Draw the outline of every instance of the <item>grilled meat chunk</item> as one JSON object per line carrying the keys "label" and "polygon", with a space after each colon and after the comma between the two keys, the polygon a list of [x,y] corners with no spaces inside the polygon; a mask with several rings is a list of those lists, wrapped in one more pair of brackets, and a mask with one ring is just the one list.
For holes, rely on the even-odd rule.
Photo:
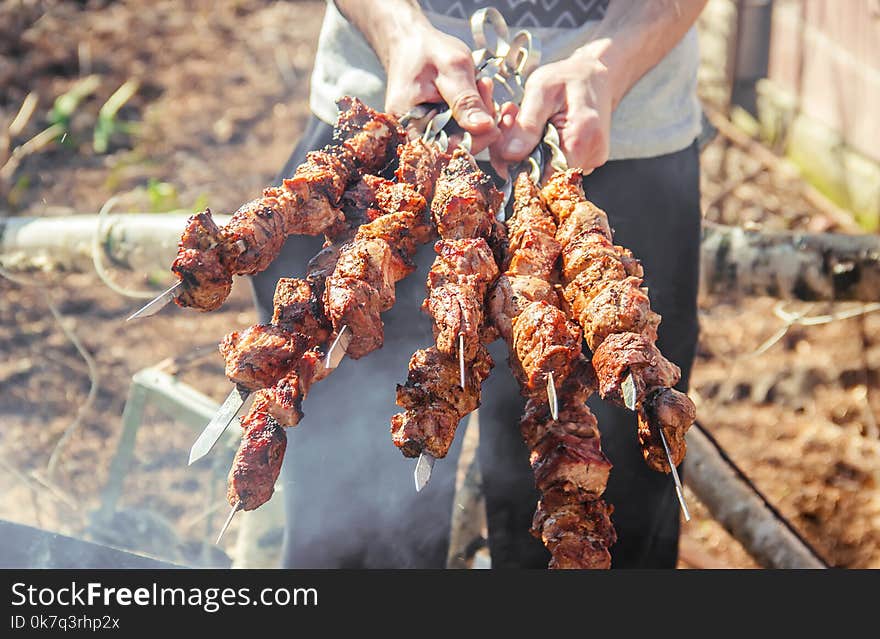
{"label": "grilled meat chunk", "polygon": [[695,406],[688,396],[672,388],[659,388],[648,394],[639,409],[639,417],[638,436],[644,458],[650,467],[659,472],[671,473],[659,433],[659,429],[662,428],[673,462],[677,466],[683,461],[687,449],[685,436],[687,431],[694,423],[696,416]]}
{"label": "grilled meat chunk", "polygon": [[495,214],[500,206],[503,196],[494,186],[490,177],[481,171],[470,154],[460,148],[455,150],[449,162],[442,172],[436,184],[431,210],[439,235],[445,239],[488,237],[493,231]]}
{"label": "grilled meat chunk", "polygon": [[232,277],[223,261],[221,246],[223,240],[221,232],[213,220],[210,210],[206,210],[190,217],[179,244],[178,254],[171,269],[184,284],[183,290],[174,301],[181,306],[190,306],[202,311],[210,311],[219,308],[230,292],[232,284]]}
{"label": "grilled meat chunk", "polygon": [[593,355],[593,364],[598,379],[599,393],[602,398],[623,406],[621,386],[627,373],[631,372],[639,390],[639,399],[646,389],[674,386],[680,380],[680,369],[662,355],[652,340],[638,333],[616,333],[607,337],[596,350]]}
{"label": "grilled meat chunk", "polygon": [[520,379],[521,389],[524,395],[546,394],[547,374],[553,372],[556,385],[561,384],[569,374],[572,364],[581,355],[581,332],[579,327],[568,319],[559,308],[542,301],[530,303],[513,322],[512,343]]}
{"label": "grilled meat chunk", "polygon": [[242,510],[254,510],[270,499],[274,491],[274,486],[280,472],[286,447],[287,439],[283,428],[271,417],[263,412],[251,410],[246,417],[242,419],[243,434],[242,441],[236,454],[228,478],[227,500],[231,506],[239,505]]}
{"label": "grilled meat chunk", "polygon": [[610,518],[613,509],[602,500],[579,499],[577,494],[560,493],[559,495],[544,495],[533,518],[532,533],[536,538],[541,539],[552,555],[549,568],[554,569],[608,569],[611,565],[611,557],[608,548],[616,542],[617,537]]}
{"label": "grilled meat chunk", "polygon": [[226,361],[225,374],[230,380],[241,387],[252,391],[271,386],[288,372],[308,348],[308,340],[306,336],[297,332],[292,333],[278,326],[270,324],[259,324],[250,327],[241,332],[235,331],[224,337],[220,344],[220,351]]}
{"label": "grilled meat chunk", "polygon": [[494,364],[488,352],[481,346],[472,363],[466,370],[465,387],[461,389],[457,359],[448,358],[434,347],[417,351],[410,360],[408,377],[406,383],[397,387],[397,404],[407,410],[392,417],[392,439],[405,456],[413,457],[425,452],[437,458],[445,457],[453,440],[456,428],[461,418],[478,407],[481,386]]}
{"label": "grilled meat chunk", "polygon": [[498,270],[491,251],[483,237],[475,239],[445,240],[438,241],[435,246],[436,258],[427,278],[429,295],[422,307],[434,318],[434,331],[437,348],[449,357],[457,357],[459,346],[459,334],[464,337],[464,361],[472,361],[480,347],[480,329],[484,319],[483,310],[488,287],[497,278]]}
{"label": "grilled meat chunk", "polygon": [[488,294],[487,303],[487,310],[490,320],[497,328],[502,338],[509,343],[513,338],[512,321],[518,316],[533,302],[543,302],[555,306],[559,306],[558,296],[553,286],[546,280],[539,277],[503,274],[498,279]]}

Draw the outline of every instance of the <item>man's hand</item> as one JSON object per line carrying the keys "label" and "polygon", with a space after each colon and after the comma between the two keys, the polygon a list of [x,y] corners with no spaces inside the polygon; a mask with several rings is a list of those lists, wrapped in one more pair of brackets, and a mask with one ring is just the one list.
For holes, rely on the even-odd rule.
{"label": "man's hand", "polygon": [[494,121],[491,94],[491,82],[477,84],[470,50],[465,43],[434,28],[421,11],[416,3],[409,0],[384,0],[380,2],[359,2],[351,0],[336,0],[340,10],[363,33],[385,68],[387,77],[386,111],[400,116],[419,103],[444,101],[451,106],[455,121],[473,136],[473,150],[478,153],[501,134]]}
{"label": "man's hand", "polygon": [[[615,105],[609,69],[602,60],[600,46],[584,48],[569,58],[538,68],[527,80],[522,104],[518,111],[506,108],[502,123],[512,125],[503,127],[503,137],[493,148],[493,154],[499,155],[508,162],[516,162],[525,158],[541,141],[547,121],[552,122],[559,132],[561,145],[570,166],[580,168],[587,172],[605,163],[608,158],[612,109]],[[508,112],[515,120],[507,118]]]}
{"label": "man's hand", "polygon": [[477,85],[470,49],[461,40],[443,33],[429,25],[414,30],[391,49],[386,63],[387,87],[385,109],[390,113],[401,115],[419,103],[444,101],[451,107],[454,118],[459,125],[473,135],[473,150],[478,153],[501,134],[494,122],[494,111],[492,107],[492,84],[489,78]]}
{"label": "man's hand", "polygon": [[537,69],[527,80],[523,102],[518,111],[507,105],[502,109],[502,138],[492,146],[493,161],[515,162],[524,159],[541,139],[547,120],[559,130],[560,141],[570,166],[580,168],[587,172],[603,164],[608,158],[612,112],[632,86],[676,45],[693,24],[707,0],[612,0],[601,22],[591,34],[592,40],[568,58]]}

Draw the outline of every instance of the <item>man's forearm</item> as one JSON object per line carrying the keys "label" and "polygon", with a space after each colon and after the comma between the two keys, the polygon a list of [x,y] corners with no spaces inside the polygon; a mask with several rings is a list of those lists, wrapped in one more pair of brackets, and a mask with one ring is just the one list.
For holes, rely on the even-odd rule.
{"label": "man's forearm", "polygon": [[428,21],[416,0],[335,0],[335,4],[341,13],[362,33],[377,55],[382,64],[387,68],[390,50],[407,32],[411,32],[415,27],[429,25]]}
{"label": "man's forearm", "polygon": [[694,23],[708,0],[611,0],[605,15],[595,31],[591,35],[591,42],[579,49],[575,56],[585,53],[598,58],[609,68],[613,94],[613,103],[615,107],[632,86],[648,71],[661,61],[666,55],[681,39]]}

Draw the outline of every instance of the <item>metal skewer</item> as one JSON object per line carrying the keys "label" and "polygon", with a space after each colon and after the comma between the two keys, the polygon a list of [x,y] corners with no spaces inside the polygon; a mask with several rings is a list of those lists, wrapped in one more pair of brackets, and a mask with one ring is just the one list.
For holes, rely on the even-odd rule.
{"label": "metal skewer", "polygon": [[680,506],[686,522],[690,521],[691,517],[684,497],[682,484],[676,468],[672,461],[671,454],[664,434],[661,426],[658,426],[661,441],[663,445],[669,466],[674,480],[675,490]]}
{"label": "metal skewer", "polygon": [[240,510],[242,506],[241,502],[237,502],[232,508],[220,531],[220,532],[214,544],[218,546],[222,538],[232,521],[235,514]]}
{"label": "metal skewer", "polygon": [[209,453],[239,412],[250,394],[250,391],[235,387],[226,398],[218,411],[198,437],[191,448],[188,465],[191,465]]}
{"label": "metal skewer", "polygon": [[621,388],[625,407],[631,411],[635,411],[637,407],[638,395],[637,388],[632,373],[628,372],[623,381]]}
{"label": "metal skewer", "polygon": [[559,419],[558,406],[558,400],[554,382],[554,379],[552,371],[547,373],[547,386],[546,388],[551,415],[554,421]]}
{"label": "metal skewer", "polygon": [[[658,425],[658,429],[667,460],[673,479],[676,493],[681,509],[686,521],[690,521],[690,514],[684,497],[682,484],[676,468],[672,460],[671,453],[662,429],[662,425]],[[622,393],[625,406],[631,410],[636,410],[637,402],[637,391],[631,370],[625,377],[622,386]]]}
{"label": "metal skewer", "polygon": [[458,347],[459,364],[460,382],[460,386],[463,390],[465,387],[465,371],[464,348],[464,334],[459,332],[459,341]]}
{"label": "metal skewer", "polygon": [[[236,387],[232,390],[215,415],[196,440],[191,449],[188,463],[191,465],[209,453],[239,412],[252,391]],[[324,368],[332,370],[337,367],[344,357],[352,335],[346,324],[340,331],[323,361]]]}
{"label": "metal skewer", "polygon": [[353,336],[347,325],[343,325],[327,352],[324,365],[328,369],[335,369],[343,359]]}
{"label": "metal skewer", "polygon": [[151,316],[157,313],[175,298],[183,287],[183,282],[179,281],[145,305],[140,309],[128,317],[126,321],[129,321],[145,317]]}
{"label": "metal skewer", "polygon": [[432,455],[425,453],[421,453],[416,464],[414,471],[414,478],[416,490],[418,493],[425,487],[430,479],[434,465],[435,459]]}

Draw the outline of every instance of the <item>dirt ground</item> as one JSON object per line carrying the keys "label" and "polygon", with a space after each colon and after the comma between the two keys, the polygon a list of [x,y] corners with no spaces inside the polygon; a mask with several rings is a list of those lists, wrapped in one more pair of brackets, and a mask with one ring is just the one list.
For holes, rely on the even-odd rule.
{"label": "dirt ground", "polygon": [[[323,2],[263,2],[255,0],[78,2],[1,0],[0,5],[0,126],[10,121],[30,91],[40,98],[33,119],[12,142],[20,144],[47,126],[51,103],[89,73],[98,75],[100,87],[75,110],[64,143],[55,143],[23,160],[12,180],[0,185],[1,215],[65,215],[97,212],[109,196],[122,196],[116,210],[142,211],[209,204],[216,211],[231,211],[271,180],[299,137],[307,115],[308,76],[323,9]],[[229,330],[255,322],[247,285],[240,281],[222,311],[205,315],[170,309],[151,321],[127,324],[122,321],[140,302],[114,294],[92,274],[36,276],[25,286],[0,278],[0,447],[0,517],[75,535],[83,534],[180,562],[222,565],[229,560],[209,544],[223,517],[223,480],[206,462],[186,469],[185,458],[196,431],[147,409],[116,518],[99,529],[89,529],[120,434],[121,416],[132,373],[185,353],[205,354],[180,368],[182,379],[219,402],[229,390],[213,346]],[[762,354],[755,351],[783,325],[773,301],[712,298],[701,299],[701,341],[692,384],[700,419],[750,477],[833,566],[880,567],[880,449],[877,422],[880,406],[880,317],[876,314],[814,326],[795,326]],[[703,152],[704,207],[708,219],[755,227],[836,230],[838,225],[801,195],[801,183],[788,175],[767,171],[732,189],[739,177],[755,174],[754,159],[715,140]],[[683,567],[753,567],[755,563],[690,494],[695,518],[682,529]],[[140,89],[119,112],[119,120],[137,124],[134,132],[114,136],[108,153],[94,153],[90,134],[100,107],[115,89],[128,79],[140,80]],[[96,360],[98,388],[92,405],[82,412],[80,425],[62,451],[54,477],[47,476],[47,462],[63,432],[76,417],[90,390],[89,369],[47,309],[50,298]],[[158,289],[171,280],[136,274],[120,274],[128,284]],[[841,309],[825,304],[790,304],[785,309],[815,316]]]}

